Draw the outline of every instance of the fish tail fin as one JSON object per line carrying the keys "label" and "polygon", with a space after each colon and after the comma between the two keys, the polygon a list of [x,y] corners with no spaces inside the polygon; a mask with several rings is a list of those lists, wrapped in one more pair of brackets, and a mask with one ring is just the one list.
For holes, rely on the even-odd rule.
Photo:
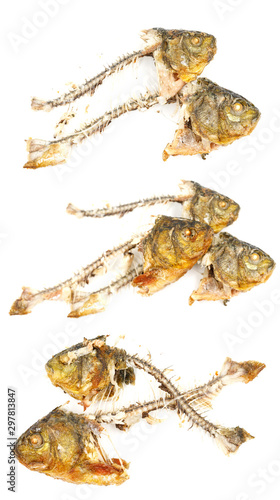
{"label": "fish tail fin", "polygon": [[231,454],[236,453],[240,446],[245,442],[255,438],[242,428],[238,427],[232,428],[228,428],[220,427],[218,433],[216,437],[216,441],[221,450],[227,455]]}
{"label": "fish tail fin", "polygon": [[65,162],[69,151],[70,146],[65,143],[59,142],[52,142],[44,140],[38,139],[34,139],[30,138],[27,142],[28,160],[25,164],[24,168],[36,169],[42,167],[51,166],[59,164]]}
{"label": "fish tail fin", "polygon": [[264,369],[266,365],[262,363],[255,361],[236,362],[232,360],[229,356],[225,361],[222,367],[220,375],[223,377],[226,377],[226,383],[228,384],[238,382],[242,382],[247,383],[251,381]]}
{"label": "fish tail fin", "polygon": [[48,101],[42,100],[35,97],[33,97],[31,101],[31,108],[36,111],[39,110],[50,111],[52,108],[52,106],[50,102]]}
{"label": "fish tail fin", "polygon": [[75,215],[76,217],[81,218],[84,216],[83,211],[71,203],[69,203],[66,209],[66,212],[71,215]]}
{"label": "fish tail fin", "polygon": [[43,296],[39,294],[39,291],[28,287],[23,287],[22,293],[19,299],[18,299],[13,303],[9,313],[11,315],[24,315],[32,312],[33,307],[44,300]]}

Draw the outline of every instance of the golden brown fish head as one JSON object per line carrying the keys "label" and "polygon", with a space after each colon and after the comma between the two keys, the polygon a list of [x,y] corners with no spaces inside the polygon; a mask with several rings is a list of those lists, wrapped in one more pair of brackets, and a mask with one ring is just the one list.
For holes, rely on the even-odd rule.
{"label": "golden brown fish head", "polygon": [[238,218],[240,207],[235,201],[213,190],[204,187],[197,183],[192,182],[194,193],[193,197],[183,205],[183,210],[185,210],[189,217],[199,221],[207,223],[214,231],[216,233],[220,231],[234,222]]}
{"label": "golden brown fish head", "polygon": [[81,343],[75,345],[55,355],[47,362],[45,367],[48,375],[53,384],[61,388],[76,399],[82,399],[86,396],[92,397],[100,392],[105,390],[108,397],[114,393],[111,390],[113,380],[121,387],[125,384],[134,383],[135,377],[133,368],[127,366],[126,357],[126,353],[124,350],[107,346],[105,337],[98,337],[91,340],[85,340]]}
{"label": "golden brown fish head", "polygon": [[65,351],[54,356],[46,363],[45,368],[48,376],[53,384],[54,385],[62,388],[65,392],[70,393],[74,397],[75,394],[83,394],[83,383],[86,383],[85,364],[83,368],[80,358],[71,362],[67,351]]}
{"label": "golden brown fish head", "polygon": [[164,62],[168,66],[177,74],[179,78],[185,82],[188,82],[194,79],[201,74],[206,65],[212,60],[217,49],[215,36],[205,33],[196,31],[174,30],[167,30],[159,28],[154,29],[161,35],[162,41],[161,49]]}
{"label": "golden brown fish head", "polygon": [[184,267],[186,263],[193,260],[197,260],[207,251],[212,241],[213,231],[208,224],[182,218],[177,218],[164,216],[160,216],[156,220],[154,227],[147,239],[147,244],[149,248],[149,253],[152,257],[152,265],[165,268],[172,267]]}
{"label": "golden brown fish head", "polygon": [[260,118],[260,112],[252,103],[242,96],[221,87],[207,79],[200,78],[197,83],[198,87],[197,91],[189,98],[189,111],[192,129],[195,133],[203,138],[207,138],[211,142],[220,145],[226,145],[231,143],[235,140],[250,134],[257,124]]}
{"label": "golden brown fish head", "polygon": [[59,387],[69,394],[77,399],[81,399],[90,393],[97,392],[108,387],[110,383],[109,368],[110,356],[102,349],[94,347],[90,344],[85,345],[83,341],[55,355],[47,362],[45,366],[48,376],[54,385]]}
{"label": "golden brown fish head", "polygon": [[120,484],[128,478],[127,472],[128,464],[120,459],[107,459],[99,440],[102,428],[95,420],[68,411],[62,407],[55,409],[28,429],[17,441],[15,449],[16,456],[21,463],[31,470],[44,473],[54,478],[78,484],[88,483],[101,485]]}
{"label": "golden brown fish head", "polygon": [[208,249],[211,245],[214,233],[212,228],[208,224],[198,221],[188,221],[185,225],[182,224],[177,230],[176,234],[178,245],[182,251],[182,255],[191,259],[198,260]]}
{"label": "golden brown fish head", "polygon": [[215,246],[213,249],[215,262],[213,263],[215,275],[221,281],[229,285],[233,288],[240,291],[247,291],[259,284],[266,282],[271,275],[275,267],[275,263],[270,256],[260,249],[238,239],[227,233],[221,233],[219,236],[219,242],[215,251]]}
{"label": "golden brown fish head", "polygon": [[40,472],[46,472],[52,470],[56,464],[56,455],[54,451],[57,447],[57,443],[61,437],[61,430],[57,424],[59,421],[61,411],[59,409],[55,409],[46,416],[34,424],[18,438],[15,447],[15,454],[20,463],[21,463],[28,468]]}
{"label": "golden brown fish head", "polygon": [[219,232],[226,227],[232,224],[238,217],[240,209],[239,205],[231,199],[223,195],[216,193],[213,197],[209,205],[209,224],[213,229],[215,233]]}
{"label": "golden brown fish head", "polygon": [[243,250],[239,257],[239,265],[240,269],[239,278],[239,285],[241,289],[247,290],[251,288],[256,285],[263,283],[267,281],[271,275],[276,265],[274,261],[270,256],[260,249],[251,245],[244,243]]}

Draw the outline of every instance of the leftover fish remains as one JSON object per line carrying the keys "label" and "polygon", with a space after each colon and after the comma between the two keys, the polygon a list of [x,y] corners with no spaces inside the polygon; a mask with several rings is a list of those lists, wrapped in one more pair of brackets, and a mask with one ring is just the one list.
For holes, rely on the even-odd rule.
{"label": "leftover fish remains", "polygon": [[[15,448],[16,457],[24,465],[31,470],[43,473],[54,478],[78,484],[113,485],[122,484],[128,477],[128,463],[120,458],[109,458],[100,439],[109,433],[100,424],[112,424],[121,430],[127,430],[142,419],[146,419],[149,424],[161,422],[150,414],[159,409],[175,410],[194,427],[198,428],[211,437],[226,455],[235,454],[243,443],[253,438],[249,433],[240,427],[228,428],[212,423],[205,414],[212,406],[212,402],[226,386],[239,382],[247,383],[253,380],[266,366],[256,361],[236,362],[229,358],[225,360],[220,372],[205,384],[183,392],[166,376],[165,371],[157,368],[149,361],[143,359],[136,355],[130,355],[125,350],[107,346],[105,337],[98,337],[75,345],[53,356],[46,364],[46,370],[53,384],[61,388],[75,398],[81,400],[87,413],[77,414],[67,410],[64,406],[56,408],[34,424],[18,438]],[[135,369],[141,369],[156,380],[162,392],[162,397],[143,403],[138,401],[126,407],[116,408],[114,403],[114,411],[102,411],[103,396],[99,404],[98,409],[92,412],[88,407],[91,403],[100,398],[101,393],[106,394],[105,402],[113,395],[111,390],[114,385],[121,386],[124,381],[133,382]],[[87,383],[92,390],[84,392]]]}

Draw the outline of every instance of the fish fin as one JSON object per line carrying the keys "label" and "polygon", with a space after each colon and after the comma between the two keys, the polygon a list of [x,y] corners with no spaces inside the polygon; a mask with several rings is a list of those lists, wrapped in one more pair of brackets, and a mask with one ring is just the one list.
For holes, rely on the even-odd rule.
{"label": "fish fin", "polygon": [[193,291],[189,299],[189,305],[191,305],[196,301],[209,300],[207,301],[224,300],[228,300],[239,293],[239,291],[233,289],[228,287],[227,289],[224,285],[216,280],[214,277],[207,277],[200,280],[199,286],[197,290]]}
{"label": "fish fin", "polygon": [[155,292],[153,292],[153,291],[157,284],[158,280],[159,270],[157,269],[153,269],[146,272],[135,277],[132,283],[132,286],[136,287],[140,288],[139,289],[138,293],[148,296]]}
{"label": "fish fin", "polygon": [[162,289],[169,284],[176,281],[187,272],[187,269],[178,269],[174,268],[166,269],[153,268],[134,278],[132,285],[139,288],[138,293],[147,296],[151,295],[156,292]]}
{"label": "fish fin", "polygon": [[50,111],[52,108],[50,102],[34,97],[31,100],[31,107],[32,109],[37,111],[38,110]]}
{"label": "fish fin", "polygon": [[85,411],[91,406],[91,402],[85,399],[82,401],[78,402],[78,404],[82,406],[84,411]]}
{"label": "fish fin", "polygon": [[175,133],[172,143],[168,143],[163,153],[163,159],[166,160],[170,156],[185,155],[189,155],[206,154],[210,153],[212,149],[215,149],[209,141],[202,141],[189,127],[185,126],[183,129],[179,128]]}
{"label": "fish fin", "polygon": [[95,292],[90,295],[87,300],[84,301],[82,305],[77,308],[74,308],[68,315],[68,317],[76,318],[87,315],[99,313],[104,311],[108,302],[110,293]]}
{"label": "fish fin", "polygon": [[153,417],[149,414],[148,415],[144,417],[147,423],[151,425],[153,425],[161,423],[165,421],[165,419],[160,419]]}
{"label": "fish fin", "polygon": [[66,209],[66,212],[71,215],[75,215],[77,218],[81,218],[84,217],[83,211],[78,208],[72,204],[70,203],[69,203]]}
{"label": "fish fin", "polygon": [[89,462],[84,462],[73,467],[69,473],[70,478],[71,482],[78,483],[89,483],[101,485],[105,485],[120,484],[129,478],[126,470],[128,469],[129,465],[126,461],[117,459],[111,459],[110,462],[112,463],[107,463],[102,461],[94,463]]}
{"label": "fish fin", "polygon": [[216,441],[218,445],[225,454],[225,455],[229,455],[237,452],[240,446],[245,442],[255,438],[242,428],[238,427],[232,428],[228,428],[220,427],[218,435],[216,437]]}
{"label": "fish fin", "polygon": [[39,291],[28,287],[23,287],[22,293],[19,299],[18,299],[13,303],[9,313],[11,315],[23,315],[31,313],[33,308],[39,303],[44,300],[43,296],[39,295]]}
{"label": "fish fin", "polygon": [[70,146],[64,143],[58,142],[51,143],[53,142],[37,139],[33,139],[31,138],[27,141],[28,161],[25,163],[24,168],[36,169],[41,167],[52,166],[66,162],[67,157],[70,149]]}
{"label": "fish fin", "polygon": [[241,382],[248,383],[258,376],[258,374],[267,366],[263,363],[251,360],[239,363],[234,361],[230,358],[226,358],[220,373],[221,377],[226,377],[224,383],[228,384],[237,382]]}

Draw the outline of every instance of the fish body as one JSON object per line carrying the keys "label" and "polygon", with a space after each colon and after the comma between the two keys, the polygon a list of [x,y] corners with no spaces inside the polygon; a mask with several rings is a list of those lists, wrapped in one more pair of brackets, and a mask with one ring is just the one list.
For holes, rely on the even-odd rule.
{"label": "fish body", "polygon": [[146,295],[150,295],[160,290],[172,282],[176,281],[188,271],[207,251],[211,244],[214,234],[212,229],[206,224],[196,221],[178,218],[163,216],[158,216],[152,229],[144,239],[141,244],[144,258],[144,265],[143,269],[144,273],[136,277],[133,281],[133,286],[139,287],[139,293]]}
{"label": "fish body", "polygon": [[190,304],[195,300],[227,300],[241,292],[250,291],[253,287],[266,282],[271,275],[276,265],[273,259],[262,250],[248,243],[242,241],[233,236],[225,232],[219,234],[216,238],[214,243],[204,258],[202,262],[209,267],[208,272],[208,276],[202,279],[198,290],[191,295]]}
{"label": "fish body", "polygon": [[141,207],[149,207],[155,205],[176,202],[182,204],[183,210],[183,217],[207,223],[213,229],[215,233],[220,231],[235,221],[239,215],[240,207],[235,201],[213,190],[204,187],[193,181],[182,180],[179,185],[180,195],[166,195],[156,196],[112,207],[108,206],[91,210],[80,209],[70,203],[67,208],[68,213],[79,218],[87,217],[98,218],[104,218],[110,216],[117,216],[121,217],[134,210]]}
{"label": "fish body", "polygon": [[77,484],[86,483],[100,485],[120,484],[128,478],[127,469],[129,464],[118,459],[110,459],[106,457],[99,443],[99,439],[102,428],[98,423],[83,416],[66,410],[62,407],[58,407],[38,421],[19,437],[15,446],[15,454],[18,461],[31,470],[43,473],[54,478]]}
{"label": "fish body", "polygon": [[189,155],[200,154],[204,155],[221,146],[225,146],[230,144],[236,140],[248,135],[253,131],[260,118],[260,112],[256,106],[242,96],[222,87],[211,81],[205,78],[199,78],[196,82],[186,85],[184,89],[184,95],[182,98],[182,120],[180,128],[176,131],[174,139],[172,143],[167,145],[163,156],[165,160],[170,155]]}
{"label": "fish body", "polygon": [[91,340],[86,340],[63,351],[55,355],[47,362],[45,367],[49,378],[54,385],[61,388],[72,397],[83,402],[84,407],[88,406],[94,397],[100,398],[105,396],[111,398],[124,384],[134,383],[135,377],[133,368],[128,366],[126,359],[126,353],[123,349],[113,348],[106,345],[106,337],[98,337]]}

